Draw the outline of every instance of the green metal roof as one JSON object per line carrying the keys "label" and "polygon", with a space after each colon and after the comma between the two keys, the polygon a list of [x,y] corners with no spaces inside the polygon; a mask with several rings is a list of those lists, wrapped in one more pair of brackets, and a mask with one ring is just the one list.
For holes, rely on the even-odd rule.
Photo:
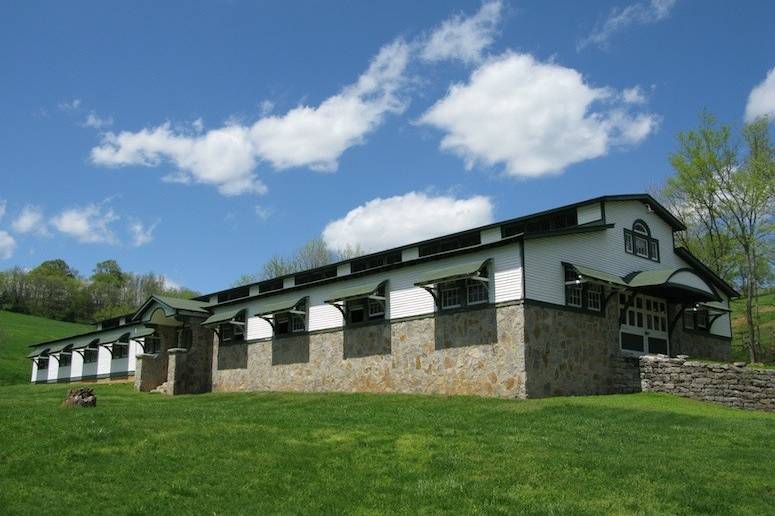
{"label": "green metal roof", "polygon": [[726,312],[732,312],[732,310],[720,302],[709,301],[709,302],[700,303],[700,305],[711,310]]}
{"label": "green metal roof", "polygon": [[467,262],[447,267],[435,269],[429,271],[421,275],[419,281],[414,284],[420,286],[446,281],[471,277],[477,275],[488,260],[480,260]]}
{"label": "green metal roof", "polygon": [[85,348],[91,345],[95,345],[99,343],[100,339],[92,335],[93,336],[85,337],[77,339],[73,346],[73,349],[76,350]]}
{"label": "green metal roof", "polygon": [[366,297],[375,293],[386,280],[378,280],[374,281],[364,282],[352,286],[335,291],[333,297],[325,301],[327,303],[333,303],[350,299]]}
{"label": "green metal roof", "polygon": [[212,315],[207,319],[201,323],[202,326],[206,326],[215,325],[228,322],[234,319],[247,310],[243,308],[243,309],[230,310],[222,311]]}
{"label": "green metal roof", "polygon": [[664,285],[674,274],[680,270],[676,268],[674,269],[664,269],[636,272],[630,279],[628,283],[631,287],[640,287]]}
{"label": "green metal roof", "polygon": [[622,278],[618,276],[593,269],[588,267],[570,264],[580,276],[589,278],[616,285],[627,287],[628,283]]}
{"label": "green metal roof", "polygon": [[49,352],[50,348],[48,347],[43,346],[39,348],[34,350],[27,355],[27,358],[34,358],[41,355],[41,354]]}
{"label": "green metal roof", "polygon": [[258,316],[264,316],[293,310],[300,302],[308,296],[302,296],[295,295],[291,296],[285,296],[270,303],[265,304],[261,311],[256,314]]}
{"label": "green metal roof", "polygon": [[188,299],[176,298],[164,296],[154,296],[152,297],[174,309],[196,312],[209,313],[206,307],[210,305],[210,302],[199,301]]}

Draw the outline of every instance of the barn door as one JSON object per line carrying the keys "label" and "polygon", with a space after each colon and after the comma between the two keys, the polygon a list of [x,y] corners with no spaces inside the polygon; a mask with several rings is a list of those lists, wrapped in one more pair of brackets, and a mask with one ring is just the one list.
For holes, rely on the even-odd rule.
{"label": "barn door", "polygon": [[623,351],[642,354],[669,354],[669,342],[667,324],[667,304],[665,299],[642,295],[636,295],[628,305],[631,294],[619,294],[620,308],[626,308],[626,313],[620,328],[620,346]]}

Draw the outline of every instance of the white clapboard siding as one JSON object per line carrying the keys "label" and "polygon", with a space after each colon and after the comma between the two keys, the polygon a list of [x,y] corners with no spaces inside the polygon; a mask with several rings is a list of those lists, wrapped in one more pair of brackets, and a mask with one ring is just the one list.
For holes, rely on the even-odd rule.
{"label": "white clapboard siding", "polygon": [[[429,261],[373,274],[294,291],[293,296],[303,297],[309,295],[308,327],[310,331],[338,328],[343,325],[343,318],[340,311],[324,301],[335,297],[337,291],[368,281],[388,281],[387,318],[394,319],[433,313],[435,308],[432,296],[424,289],[414,285],[428,271],[470,261],[492,259],[493,263],[491,300],[498,302],[521,299],[522,295],[520,246],[517,242],[499,247],[481,250],[452,257]],[[248,317],[247,340],[253,340],[272,337],[272,327],[264,320],[257,317]],[[249,315],[260,312],[263,304],[273,303],[277,296],[271,296],[264,299],[254,300],[245,305]]]}
{"label": "white clapboard siding", "polygon": [[[690,267],[673,250],[672,228],[656,214],[648,212],[645,205],[638,201],[617,201],[605,203],[606,222],[615,224],[615,228],[589,233],[533,239],[525,241],[525,298],[563,305],[565,304],[563,262],[586,266],[605,272],[621,276],[637,271]],[[659,239],[660,263],[626,253],[624,249],[623,228],[630,229],[637,218],[647,222],[653,238]],[[716,322],[714,330],[724,323]]]}
{"label": "white clapboard siding", "polygon": [[78,378],[82,377],[82,373],[84,365],[83,363],[83,359],[79,353],[72,351],[71,357],[70,378]]}
{"label": "white clapboard siding", "polygon": [[577,210],[577,220],[578,224],[584,224],[592,222],[601,220],[602,218],[601,203],[598,202],[578,207]]}

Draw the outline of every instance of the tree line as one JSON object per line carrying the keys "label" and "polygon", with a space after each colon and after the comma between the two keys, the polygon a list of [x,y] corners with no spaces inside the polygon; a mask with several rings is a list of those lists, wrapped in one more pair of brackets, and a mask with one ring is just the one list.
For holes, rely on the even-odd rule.
{"label": "tree line", "polygon": [[46,260],[30,271],[17,267],[0,272],[0,308],[7,310],[66,321],[89,323],[133,312],[137,307],[151,295],[158,294],[180,297],[196,297],[199,293],[185,288],[169,288],[162,275],[152,273],[138,274],[123,271],[115,260],[108,260],[97,263],[90,276],[84,277],[62,259]]}

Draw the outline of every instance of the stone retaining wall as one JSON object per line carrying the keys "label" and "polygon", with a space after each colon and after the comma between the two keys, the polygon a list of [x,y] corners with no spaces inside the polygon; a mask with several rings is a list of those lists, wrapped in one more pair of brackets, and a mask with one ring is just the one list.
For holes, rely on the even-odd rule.
{"label": "stone retaining wall", "polygon": [[775,370],[757,369],[730,364],[706,363],[688,360],[684,357],[670,358],[659,356],[645,356],[640,358],[641,390],[647,391],[668,393],[700,400],[709,401],[740,408],[775,411]]}
{"label": "stone retaining wall", "polygon": [[438,394],[458,394],[525,398],[523,305],[489,306],[479,308],[425,316],[406,320],[359,326],[294,336],[286,336],[243,344],[219,346],[216,341],[212,373],[214,391],[287,391],[392,392]]}

